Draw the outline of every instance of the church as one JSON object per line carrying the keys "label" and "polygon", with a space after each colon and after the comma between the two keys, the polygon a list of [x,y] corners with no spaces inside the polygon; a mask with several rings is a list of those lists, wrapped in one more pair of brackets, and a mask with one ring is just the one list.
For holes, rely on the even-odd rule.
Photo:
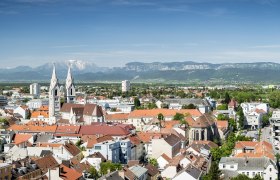
{"label": "church", "polygon": [[[48,124],[90,124],[93,122],[104,122],[104,117],[102,109],[100,106],[93,104],[74,104],[76,95],[74,81],[71,70],[71,66],[68,67],[68,71],[65,85],[64,89],[59,86],[59,81],[57,77],[55,65],[54,65],[50,84],[49,91],[49,115]],[[64,94],[65,102],[61,108],[61,99]]]}

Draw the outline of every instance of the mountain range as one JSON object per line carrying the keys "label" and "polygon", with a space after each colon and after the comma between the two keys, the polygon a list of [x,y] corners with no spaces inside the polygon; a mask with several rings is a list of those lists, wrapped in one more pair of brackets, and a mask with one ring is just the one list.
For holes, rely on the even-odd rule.
{"label": "mountain range", "polygon": [[[168,62],[164,63],[160,62],[147,63],[139,62],[131,62],[122,67],[115,67],[111,68],[105,67],[100,67],[91,62],[76,60],[68,60],[55,63],[56,68],[59,79],[63,81],[66,77],[68,66],[71,65],[75,80],[79,82],[104,82],[102,81],[119,82],[125,79],[130,80],[133,82],[147,82],[180,83],[219,83],[217,84],[226,83],[266,83],[279,82],[280,78],[280,64],[269,62],[245,63],[222,63],[218,64],[210,63],[200,63],[191,61],[179,62]],[[0,69],[0,81],[5,82],[16,82],[49,81],[53,66],[51,62],[37,67],[21,66],[13,68],[4,68]]]}

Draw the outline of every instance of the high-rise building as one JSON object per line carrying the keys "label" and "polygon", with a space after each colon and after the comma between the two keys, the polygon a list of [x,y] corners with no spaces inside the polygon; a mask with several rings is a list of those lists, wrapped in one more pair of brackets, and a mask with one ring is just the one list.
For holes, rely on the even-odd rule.
{"label": "high-rise building", "polygon": [[122,82],[122,92],[128,92],[130,89],[130,82],[131,81],[125,80],[123,81]]}
{"label": "high-rise building", "polygon": [[76,95],[74,83],[74,79],[73,79],[71,71],[71,67],[69,65],[68,72],[66,80],[65,89],[66,90],[65,94],[65,98],[67,103],[73,103],[75,100]]}
{"label": "high-rise building", "polygon": [[38,83],[34,83],[30,85],[30,94],[36,97],[39,97],[40,95],[40,85]]}

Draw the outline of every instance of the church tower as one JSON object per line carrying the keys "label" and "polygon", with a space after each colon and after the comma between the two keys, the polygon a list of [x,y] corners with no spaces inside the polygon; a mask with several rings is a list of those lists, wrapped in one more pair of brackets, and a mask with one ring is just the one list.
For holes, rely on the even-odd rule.
{"label": "church tower", "polygon": [[76,95],[74,83],[74,80],[72,76],[71,69],[71,65],[69,65],[68,72],[66,80],[65,88],[66,90],[65,98],[67,103],[74,103]]}
{"label": "church tower", "polygon": [[56,119],[55,115],[60,111],[60,90],[56,73],[55,64],[53,67],[53,71],[51,80],[49,90],[49,124],[54,124],[56,123]]}

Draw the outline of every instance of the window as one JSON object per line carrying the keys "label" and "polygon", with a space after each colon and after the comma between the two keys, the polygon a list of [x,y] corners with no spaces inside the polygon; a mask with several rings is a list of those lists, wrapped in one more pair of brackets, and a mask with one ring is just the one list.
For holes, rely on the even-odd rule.
{"label": "window", "polygon": [[253,172],[253,176],[255,176],[255,174],[257,173]]}
{"label": "window", "polygon": [[272,168],[270,168],[270,172],[272,172]]}
{"label": "window", "polygon": [[95,150],[101,150],[101,146],[95,146]]}
{"label": "window", "polygon": [[227,165],[223,164],[223,168],[227,167],[225,166]]}
{"label": "window", "polygon": [[233,169],[234,167],[234,165],[230,165],[230,168]]}
{"label": "window", "polygon": [[249,176],[249,172],[247,172],[247,176]]}

